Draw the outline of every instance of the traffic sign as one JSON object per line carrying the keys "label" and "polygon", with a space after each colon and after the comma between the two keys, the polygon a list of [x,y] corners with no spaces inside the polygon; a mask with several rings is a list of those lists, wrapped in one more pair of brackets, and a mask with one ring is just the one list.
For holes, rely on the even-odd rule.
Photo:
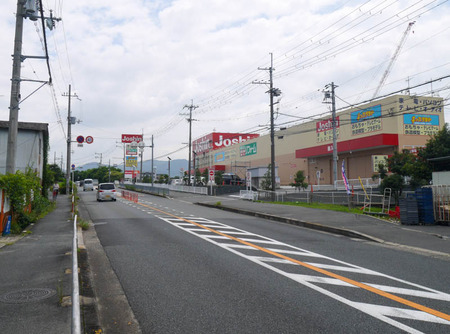
{"label": "traffic sign", "polygon": [[214,181],[214,177],[215,171],[214,170],[210,170],[209,173],[209,179],[210,181]]}
{"label": "traffic sign", "polygon": [[75,164],[72,164],[71,166],[72,170],[75,170]]}
{"label": "traffic sign", "polygon": [[85,141],[85,138],[83,136],[79,135],[76,139],[77,142],[81,144]]}
{"label": "traffic sign", "polygon": [[89,144],[93,143],[94,140],[92,136],[87,136],[86,139],[85,138],[87,144]]}

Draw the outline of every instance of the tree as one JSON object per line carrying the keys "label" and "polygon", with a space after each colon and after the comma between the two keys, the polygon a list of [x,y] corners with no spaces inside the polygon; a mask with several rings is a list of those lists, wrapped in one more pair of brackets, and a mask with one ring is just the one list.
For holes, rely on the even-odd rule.
{"label": "tree", "polygon": [[60,168],[57,164],[50,164],[52,165],[48,165],[49,175],[51,179],[52,177],[52,183],[60,181],[63,181],[65,177],[64,174]]}
{"label": "tree", "polygon": [[267,168],[267,172],[264,175],[263,179],[261,183],[261,187],[265,190],[270,190],[272,189],[272,185],[271,168],[271,164],[269,164]]}
{"label": "tree", "polygon": [[208,168],[205,168],[202,173],[201,175],[204,179],[207,183],[209,179],[209,172]]}
{"label": "tree", "polygon": [[195,184],[197,185],[201,183],[201,173],[199,169],[197,167],[195,170]]}
{"label": "tree", "polygon": [[[450,156],[450,129],[447,122],[442,129],[429,140],[424,148],[419,149],[418,156],[424,166],[422,173],[425,173],[424,177],[429,182],[432,178],[432,174],[433,168],[428,159],[438,158],[443,157]],[[434,170],[439,171],[445,166],[436,166]]]}
{"label": "tree", "polygon": [[309,185],[305,182],[304,182],[306,178],[304,174],[304,171],[300,170],[295,174],[294,182],[289,184],[297,189],[301,188],[305,190],[308,186]]}
{"label": "tree", "polygon": [[222,185],[223,183],[223,172],[221,171],[216,171],[215,176],[215,180],[214,178],[216,185]]}
{"label": "tree", "polygon": [[382,192],[383,190],[387,188],[391,188],[393,197],[395,201],[395,205],[399,205],[399,199],[405,186],[404,179],[401,175],[397,174],[393,174],[388,176],[387,176],[381,181],[380,188]]}

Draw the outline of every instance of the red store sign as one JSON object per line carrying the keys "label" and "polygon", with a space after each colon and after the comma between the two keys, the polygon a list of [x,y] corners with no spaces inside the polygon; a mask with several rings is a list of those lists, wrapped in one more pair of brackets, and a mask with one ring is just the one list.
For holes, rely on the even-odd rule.
{"label": "red store sign", "polygon": [[131,143],[134,141],[138,143],[142,141],[143,139],[143,135],[141,134],[122,134],[122,143]]}
{"label": "red store sign", "polygon": [[193,148],[194,152],[199,153],[208,152],[211,150],[215,150],[228,147],[232,145],[242,143],[248,140],[253,139],[259,137],[259,134],[230,133],[211,133],[193,141]]}

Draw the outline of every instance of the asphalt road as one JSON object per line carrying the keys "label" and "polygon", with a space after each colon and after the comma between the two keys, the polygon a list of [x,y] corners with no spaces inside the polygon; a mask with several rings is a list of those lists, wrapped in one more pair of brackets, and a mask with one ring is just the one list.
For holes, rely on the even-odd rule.
{"label": "asphalt road", "polygon": [[448,333],[450,326],[450,266],[446,260],[409,253],[371,243],[260,219],[202,207],[178,200],[173,200],[140,194],[138,204],[120,198],[115,202],[96,203],[95,194],[81,192],[80,196],[95,226],[95,230],[143,333],[395,333],[404,332],[419,333]]}

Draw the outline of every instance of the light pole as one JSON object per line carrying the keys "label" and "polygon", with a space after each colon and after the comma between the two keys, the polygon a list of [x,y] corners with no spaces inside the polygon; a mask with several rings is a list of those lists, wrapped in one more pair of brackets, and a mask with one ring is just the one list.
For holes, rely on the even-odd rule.
{"label": "light pole", "polygon": [[168,184],[170,184],[170,163],[172,159],[170,157],[166,157],[168,158]]}
{"label": "light pole", "polygon": [[152,172],[151,170],[152,176],[152,188],[153,186],[153,181],[154,177],[153,176],[153,150],[154,146],[153,141],[153,134],[152,136],[152,145],[148,146],[146,146],[144,142],[142,141],[138,142],[140,143],[133,142],[129,145],[134,149],[139,148],[141,160],[140,167],[140,180],[142,183],[142,177],[143,157],[143,152],[145,147],[148,147],[152,148],[152,157],[151,164]]}
{"label": "light pole", "polygon": [[140,162],[140,182],[142,182],[142,175],[143,159],[143,154],[145,145],[146,144],[142,141],[138,143],[138,149],[139,147],[141,161]]}

